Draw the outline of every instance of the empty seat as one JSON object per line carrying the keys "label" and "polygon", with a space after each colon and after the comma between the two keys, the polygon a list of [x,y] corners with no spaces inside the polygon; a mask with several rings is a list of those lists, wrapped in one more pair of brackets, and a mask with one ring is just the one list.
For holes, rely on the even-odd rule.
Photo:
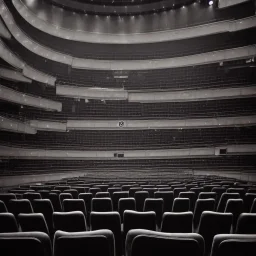
{"label": "empty seat", "polygon": [[212,187],[212,192],[215,192],[216,194],[216,205],[218,205],[220,199],[222,194],[226,192],[226,188],[224,187],[214,187],[213,189]]}
{"label": "empty seat", "polygon": [[203,236],[203,237],[205,241],[205,248],[206,256],[210,251],[211,247],[214,236],[218,234],[229,234],[231,229],[232,221],[232,217],[233,217],[231,213],[221,213],[208,211],[204,211],[201,216],[199,224],[198,233]]}
{"label": "empty seat", "polygon": [[7,208],[4,202],[0,200],[0,213],[3,213],[8,212]]}
{"label": "empty seat", "polygon": [[189,198],[175,198],[173,204],[172,211],[175,212],[184,212],[189,211],[190,207],[190,202]]}
{"label": "empty seat", "polygon": [[7,210],[9,210],[9,201],[12,199],[16,199],[16,195],[13,193],[0,193],[0,200],[4,202],[6,207],[7,207]]}
{"label": "empty seat", "polygon": [[177,198],[178,197],[180,192],[186,192],[187,191],[186,187],[177,187],[173,189],[174,197],[175,198]]}
{"label": "empty seat", "polygon": [[18,225],[14,215],[11,213],[0,213],[0,233],[18,232]]}
{"label": "empty seat", "polygon": [[56,193],[49,193],[48,198],[48,200],[49,198],[51,202],[54,209],[54,211],[62,211],[62,206],[61,204],[59,195]]}
{"label": "empty seat", "polygon": [[158,192],[158,188],[152,188],[154,187],[150,188],[143,188],[143,191],[147,191],[149,195],[149,198],[154,198],[154,194],[157,190]]}
{"label": "empty seat", "polygon": [[118,203],[120,198],[128,198],[129,194],[129,192],[127,191],[122,191],[120,192],[114,192],[112,197],[113,209],[115,211],[119,210],[118,209]]}
{"label": "empty seat", "polygon": [[195,203],[197,199],[197,197],[195,193],[196,192],[191,191],[188,191],[184,192],[180,192],[179,194],[179,198],[189,198],[190,202],[190,208],[189,210],[193,212],[194,211]]}
{"label": "empty seat", "polygon": [[97,192],[101,192],[101,189],[99,188],[94,187],[89,189],[89,193],[93,193],[92,194],[94,198]]}
{"label": "empty seat", "polygon": [[156,199],[157,198],[162,198],[164,203],[163,204],[163,212],[171,212],[172,210],[173,203],[174,197],[173,192],[169,191],[158,191],[154,193]]}
{"label": "empty seat", "polygon": [[47,224],[50,234],[51,236],[53,233],[53,226],[52,217],[54,210],[51,201],[48,199],[36,199],[32,201],[32,205],[35,213],[41,213],[43,214]]}
{"label": "empty seat", "polygon": [[149,193],[146,191],[138,191],[136,192],[135,193],[135,197],[136,207],[136,211],[143,211],[143,210],[145,199],[149,197]]}
{"label": "empty seat", "polygon": [[70,189],[70,186],[68,185],[57,185],[59,186],[55,186],[54,189],[56,190],[60,190],[62,192],[65,190]]}
{"label": "empty seat", "polygon": [[121,190],[121,188],[115,187],[117,188],[113,187],[110,187],[112,188],[108,188],[108,192],[110,193],[110,197],[112,198],[114,192],[122,191]]}
{"label": "empty seat", "polygon": [[163,199],[161,198],[147,198],[144,203],[144,209],[142,209],[146,212],[147,211],[154,211],[156,214],[156,222],[158,226],[159,227],[160,227],[162,219],[163,211]]}
{"label": "empty seat", "polygon": [[87,216],[89,216],[89,214],[91,211],[91,204],[93,196],[92,193],[80,193],[79,195],[79,199],[82,199],[84,201],[86,210],[87,212]]}
{"label": "empty seat", "polygon": [[199,199],[211,199],[211,198],[216,200],[217,196],[217,193],[215,192],[200,192],[198,198]]}
{"label": "empty seat", "polygon": [[226,192],[222,194],[217,207],[217,211],[220,212],[224,212],[226,205],[228,199],[238,199],[240,198],[240,194],[238,193],[226,193]]}
{"label": "empty seat", "polygon": [[238,216],[236,231],[237,234],[256,234],[256,213],[241,213],[239,217]]}
{"label": "empty seat", "polygon": [[29,200],[27,199],[13,199],[9,201],[9,212],[13,213],[16,218],[17,218],[18,214],[21,213],[33,213],[33,209],[31,204]]}
{"label": "empty seat", "polygon": [[96,198],[109,197],[110,197],[110,193],[108,192],[97,192],[95,196]]}
{"label": "empty seat", "polygon": [[87,229],[86,220],[84,214],[80,211],[75,211],[73,212],[54,212],[53,215],[53,225],[55,230],[60,230],[70,232],[75,232],[86,231]]}
{"label": "empty seat", "polygon": [[223,212],[229,212],[233,214],[233,221],[232,226],[234,231],[236,230],[236,226],[239,215],[243,212],[243,200],[241,199],[229,199],[226,204],[225,211]]}
{"label": "empty seat", "polygon": [[140,212],[128,210],[125,210],[124,213],[124,225],[123,223],[124,239],[129,230],[134,229],[141,229],[156,230],[156,216],[155,212],[151,211],[152,212]]}
{"label": "empty seat", "polygon": [[244,188],[228,188],[227,191],[229,193],[239,193],[241,198],[243,199],[245,195],[246,191]]}
{"label": "empty seat", "polygon": [[197,228],[201,217],[202,212],[207,211],[214,211],[215,204],[215,200],[213,199],[198,199],[196,202],[194,213],[193,224],[195,229]]}
{"label": "empty seat", "polygon": [[81,186],[72,186],[71,189],[75,189],[78,193],[78,195],[81,193],[85,193],[87,191],[85,187]]}
{"label": "empty seat", "polygon": [[256,247],[256,235],[236,234],[219,234],[214,237],[211,252],[211,256],[224,256],[228,255],[235,256],[253,256],[255,255]]}
{"label": "empty seat", "polygon": [[0,234],[0,249],[1,255],[16,256],[24,255],[29,256],[52,256],[52,248],[50,239],[48,235],[44,233],[40,232],[19,232],[15,233],[6,233]]}
{"label": "empty seat", "polygon": [[32,192],[28,192],[23,194],[23,199],[29,199],[27,200],[31,201],[35,199],[41,199],[41,194],[39,193]]}
{"label": "empty seat", "polygon": [[254,200],[256,197],[256,193],[246,193],[244,197],[244,212],[250,212],[250,210],[252,206],[252,204]]}
{"label": "empty seat", "polygon": [[210,192],[213,190],[211,189],[218,186],[215,184],[210,184],[208,185],[204,185],[204,192]]}
{"label": "empty seat", "polygon": [[140,187],[131,187],[129,190],[129,197],[135,197],[135,193],[138,191],[141,191],[143,189]]}
{"label": "empty seat", "polygon": [[109,230],[96,230],[98,231],[82,232],[74,232],[70,233],[61,231],[56,231],[54,238],[54,256],[82,256],[86,255],[95,256],[115,256],[114,237],[113,232]]}
{"label": "empty seat", "polygon": [[256,197],[253,201],[250,212],[252,213],[256,213]]}
{"label": "empty seat", "polygon": [[114,235],[115,239],[115,241],[116,255],[121,256],[122,254],[122,244],[121,225],[121,221],[120,216],[118,212],[91,212],[91,230],[94,230],[107,229],[112,231]]}
{"label": "empty seat", "polygon": [[85,204],[83,199],[65,199],[63,202],[63,211],[67,212],[76,211],[80,211],[86,216],[87,214]]}
{"label": "empty seat", "polygon": [[59,193],[59,197],[61,204],[62,205],[63,205],[63,201],[66,199],[73,199],[73,197],[71,193],[61,193],[60,195]]}
{"label": "empty seat", "polygon": [[36,192],[40,193],[42,199],[47,199],[49,195],[50,191],[51,190],[39,190]]}
{"label": "empty seat", "polygon": [[123,214],[125,210],[134,210],[134,212],[136,208],[135,199],[130,197],[128,198],[120,198],[119,200],[118,207],[118,211],[120,215],[121,219],[121,222],[123,222]]}
{"label": "empty seat", "polygon": [[78,199],[78,191],[75,189],[66,189],[68,190],[64,190],[63,193],[67,193],[71,194],[73,199]]}
{"label": "empty seat", "polygon": [[163,215],[161,228],[161,232],[178,233],[192,233],[192,227],[193,217],[193,213],[191,212],[173,213],[175,212],[165,212]]}
{"label": "empty seat", "polygon": [[91,210],[94,211],[102,212],[113,211],[112,201],[111,198],[93,198],[92,201]]}
{"label": "empty seat", "polygon": [[190,191],[195,192],[195,193],[198,199],[199,194],[202,192],[203,192],[204,188],[203,190],[203,187],[193,187],[195,188],[191,188]]}
{"label": "empty seat", "polygon": [[49,235],[50,235],[48,227],[45,219],[43,214],[41,213],[32,213],[26,214],[22,213],[18,215],[18,220],[21,227],[22,232],[27,232],[34,231],[43,232]]}
{"label": "empty seat", "polygon": [[59,195],[61,194],[61,191],[59,190],[54,190],[54,189],[49,192],[51,193],[55,193]]}
{"label": "empty seat", "polygon": [[186,256],[190,255],[197,256],[204,256],[204,241],[201,235],[197,234],[190,234],[174,233],[172,234],[140,229],[130,230],[127,236],[125,250],[126,251],[125,256],[141,256],[145,255],[158,256],[160,255],[165,256],[171,255]]}

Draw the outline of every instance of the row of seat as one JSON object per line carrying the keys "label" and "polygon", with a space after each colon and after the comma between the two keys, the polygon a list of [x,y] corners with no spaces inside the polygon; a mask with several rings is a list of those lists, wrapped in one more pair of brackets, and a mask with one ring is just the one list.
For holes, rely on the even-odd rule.
{"label": "row of seat", "polygon": [[[32,232],[6,233],[0,234],[0,250],[2,255],[15,256],[23,255],[30,256],[38,255],[39,256],[80,256],[84,255],[97,256],[115,256],[115,239],[113,233],[109,230],[103,229],[101,230],[86,232],[76,232],[72,233],[60,231],[55,232],[52,250],[51,242],[47,234],[40,232]],[[188,233],[162,233],[154,231],[139,229],[135,229],[128,232],[125,247],[125,256],[156,256],[160,255],[164,256],[171,255],[185,256],[189,255],[198,256],[205,256],[205,244],[202,236],[194,233],[186,234]],[[228,255],[237,256],[254,256],[256,249],[256,235],[219,234],[215,235],[211,247],[211,251],[209,255],[214,256],[224,256]]]}
{"label": "row of seat", "polygon": [[[90,229],[88,226],[84,215],[82,212],[78,211],[63,213],[65,212],[53,212],[52,219],[52,224],[55,231],[60,230],[68,232],[79,232],[91,230],[106,229],[110,229],[114,234],[116,242],[116,249],[117,255],[122,255],[122,246],[128,232],[132,229],[137,229],[139,228],[157,231],[156,224],[156,213],[152,211],[144,212],[138,212],[129,210],[125,210],[123,216],[124,222],[122,227],[120,215],[118,212],[92,212],[90,218]],[[19,232],[18,222],[22,231],[39,231],[47,233],[51,238],[55,232],[50,233],[47,222],[43,214],[41,213],[31,213],[27,214],[21,213],[16,217],[11,213],[0,213],[0,233],[13,232]],[[233,213],[220,213],[209,211],[204,211],[201,215],[198,229],[193,231],[202,235],[205,241],[206,246],[206,250],[209,250],[214,235],[224,233],[228,234],[232,231]],[[193,212],[175,213],[167,212],[163,214],[163,219],[161,224],[160,231],[171,233],[193,233],[192,223],[193,217]],[[256,234],[256,214],[246,213],[241,213],[238,219],[235,233],[240,234]]]}

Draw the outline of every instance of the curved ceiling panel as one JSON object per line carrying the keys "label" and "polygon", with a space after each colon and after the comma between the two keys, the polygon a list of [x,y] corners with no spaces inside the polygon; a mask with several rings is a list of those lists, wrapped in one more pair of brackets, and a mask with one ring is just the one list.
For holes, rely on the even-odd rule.
{"label": "curved ceiling panel", "polygon": [[[68,13],[62,14],[66,11],[57,10],[60,8],[51,9],[54,7],[48,6],[49,10],[43,10],[48,5],[38,6],[39,2],[37,2],[32,6],[27,7],[21,0],[16,1],[12,1],[16,9],[25,20],[38,29],[46,33],[69,40],[96,43],[107,43],[124,44],[145,43],[160,42],[170,40],[174,40],[191,37],[194,37],[192,31],[187,27],[193,24],[190,20],[187,25],[184,25],[184,31],[170,31],[171,28],[162,29],[157,32],[152,32],[155,30],[147,31],[131,31],[132,28],[140,28],[141,26],[133,17],[131,21],[125,19],[121,22],[116,21],[110,24],[107,17],[102,21],[102,25],[97,24],[85,19],[90,18],[83,15],[76,18],[76,14],[72,14],[69,18]],[[165,17],[163,21],[164,24],[177,24],[177,15],[181,15],[180,20],[187,20],[181,10],[181,13],[178,12],[170,17]],[[141,20],[142,24],[146,23],[154,25],[159,23],[153,15],[149,21]],[[204,28],[204,32],[201,31],[203,27],[199,27],[195,32],[195,36],[199,36],[203,33],[209,33]],[[111,27],[117,27],[116,23],[120,25],[117,32],[111,32]],[[225,25],[220,25],[221,29],[228,30],[229,32],[229,25],[224,23]],[[216,28],[214,24],[209,30],[212,34]],[[131,27],[126,29],[120,27],[127,24]],[[92,28],[83,27],[83,26],[91,24]],[[78,26],[76,27],[66,27],[71,24]],[[212,18],[211,22],[218,20],[219,19]],[[103,27],[102,30],[97,30],[99,27]],[[185,10],[185,15],[190,12]],[[65,20],[67,20],[66,24],[65,28]],[[195,16],[198,16],[197,11]],[[225,19],[229,19],[229,15],[228,17]],[[235,17],[230,17],[231,19]]]}

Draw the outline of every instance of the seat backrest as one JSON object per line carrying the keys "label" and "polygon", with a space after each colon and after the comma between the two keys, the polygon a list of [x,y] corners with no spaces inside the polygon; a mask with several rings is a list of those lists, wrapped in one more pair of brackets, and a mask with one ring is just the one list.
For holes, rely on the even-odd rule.
{"label": "seat backrest", "polygon": [[149,197],[149,193],[146,191],[138,191],[136,192],[135,193],[135,197],[136,207],[136,211],[143,211],[143,210],[145,199]]}
{"label": "seat backrest", "polygon": [[241,198],[243,199],[246,192],[245,188],[228,188],[227,191],[229,193],[239,193]]}
{"label": "seat backrest", "polygon": [[135,197],[135,192],[140,191],[142,191],[142,188],[140,187],[131,187],[129,190],[129,197]]}
{"label": "seat backrest", "polygon": [[132,229],[141,229],[156,230],[156,216],[155,212],[151,211],[145,212],[141,212],[129,210],[125,210],[124,213],[124,222],[123,226],[124,236],[125,237],[128,231]]}
{"label": "seat backrest", "polygon": [[78,191],[75,189],[66,189],[68,190],[64,190],[63,193],[67,193],[71,194],[73,199],[78,199]]}
{"label": "seat backrest", "polygon": [[158,192],[158,188],[150,187],[152,188],[143,188],[143,191],[147,191],[149,195],[149,198],[154,198],[154,194],[157,190]]}
{"label": "seat backrest", "polygon": [[118,209],[118,203],[120,198],[128,198],[129,196],[129,191],[117,191],[119,192],[114,192],[112,197],[113,209],[115,211],[119,210]]}
{"label": "seat backrest", "polygon": [[96,186],[100,188],[102,192],[107,192],[107,191],[109,187],[109,185],[105,184],[101,184],[103,185],[98,185]]}
{"label": "seat backrest", "polygon": [[[255,254],[256,235],[236,234],[220,234],[215,236],[213,240],[211,252],[211,256],[227,256],[225,255],[239,256],[243,255],[250,256],[254,256]],[[227,242],[229,244],[227,244],[223,242]],[[250,247],[252,246],[252,243],[254,247]]]}
{"label": "seat backrest", "polygon": [[113,197],[113,193],[116,192],[121,191],[121,187],[110,187],[112,188],[108,188],[108,191],[110,194],[111,199]]}
{"label": "seat backrest", "polygon": [[0,193],[0,200],[4,202],[6,207],[7,207],[7,210],[9,210],[9,201],[12,199],[16,199],[16,195],[13,193]]}
{"label": "seat backrest", "polygon": [[0,249],[1,255],[16,256],[24,255],[29,256],[35,256],[33,255],[42,256],[52,256],[52,248],[50,239],[48,235],[44,233],[40,232],[16,232],[14,233],[4,233],[0,234]]}
{"label": "seat backrest", "polygon": [[194,187],[189,189],[191,190],[189,191],[195,192],[195,193],[198,199],[198,197],[199,193],[204,191],[204,188],[202,187]]}
{"label": "seat backrest", "polygon": [[80,193],[79,195],[79,199],[85,200],[84,201],[87,213],[87,216],[90,211],[91,213],[91,204],[93,196],[92,193]]}
{"label": "seat backrest", "polygon": [[224,212],[226,205],[227,200],[230,199],[238,199],[240,198],[240,194],[238,193],[228,193],[226,192],[222,194],[219,201],[217,208],[217,211],[220,212]]}
{"label": "seat backrest", "polygon": [[171,212],[165,212],[163,215],[162,223],[161,228],[161,232],[176,233],[192,233],[193,212],[183,212],[179,213]]}
{"label": "seat backrest", "polygon": [[13,213],[16,218],[17,218],[18,214],[21,213],[33,213],[33,209],[31,204],[29,200],[27,199],[11,199],[9,202],[9,212]]}
{"label": "seat backrest", "polygon": [[110,197],[110,193],[108,192],[97,192],[95,196],[96,198],[109,197]]}
{"label": "seat backrest", "polygon": [[76,186],[78,185],[74,186],[72,184],[71,189],[74,189],[78,192],[78,196],[80,193],[84,193],[88,190],[83,186]]}
{"label": "seat backrest", "polygon": [[23,213],[20,213],[18,216],[18,221],[21,227],[22,232],[27,232],[34,231],[43,232],[49,235],[50,235],[48,227],[45,219],[43,214],[41,213],[31,213],[27,214]]}
{"label": "seat backrest", "polygon": [[207,211],[214,211],[215,204],[215,200],[210,198],[208,199],[198,199],[196,202],[194,213],[193,223],[195,228],[197,228],[201,217],[202,212]]}
{"label": "seat backrest", "polygon": [[118,212],[91,212],[90,218],[91,220],[91,230],[95,230],[106,229],[110,230],[113,232],[115,239],[116,256],[121,256],[122,254],[122,242],[121,225],[121,221],[120,216]]}
{"label": "seat backrest", "polygon": [[54,256],[80,256],[84,255],[97,256],[115,256],[114,237],[113,232],[109,230],[96,230],[98,231],[82,232],[74,232],[70,233],[61,231],[56,231],[54,238]]}
{"label": "seat backrest", "polygon": [[55,231],[58,230],[60,230],[68,232],[77,232],[86,231],[87,229],[86,220],[84,214],[80,211],[76,211],[72,212],[54,212],[53,215],[53,224]]}
{"label": "seat backrest", "polygon": [[215,192],[200,192],[198,198],[199,199],[210,199],[211,198],[216,200],[217,196],[217,193]]}
{"label": "seat backrest", "polygon": [[228,199],[227,203],[226,204],[225,211],[223,212],[229,212],[233,214],[233,222],[232,227],[233,225],[233,230],[237,230],[236,229],[237,220],[239,216],[243,211],[243,199]]}
{"label": "seat backrest", "polygon": [[223,213],[208,211],[204,211],[201,215],[201,216],[198,229],[198,233],[202,235],[205,241],[205,247],[207,255],[210,251],[212,243],[213,237],[217,234],[229,234],[231,230],[232,223],[232,219],[233,217],[231,213]]}
{"label": "seat backrest", "polygon": [[121,222],[123,222],[123,214],[125,210],[134,210],[134,212],[136,208],[135,199],[132,197],[128,197],[130,198],[120,198],[119,200],[118,207],[118,211],[120,215],[121,219]]}
{"label": "seat backrest", "polygon": [[244,197],[244,212],[250,212],[253,202],[256,197],[256,193],[246,193]]}
{"label": "seat backrest", "polygon": [[195,204],[197,197],[195,192],[191,191],[188,191],[184,192],[180,192],[179,194],[179,198],[189,198],[190,200],[190,209],[188,210],[193,211],[194,211]]}
{"label": "seat backrest", "polygon": [[7,208],[4,202],[0,200],[0,213],[8,212]]}
{"label": "seat backrest", "polygon": [[111,198],[93,198],[92,201],[91,210],[94,211],[102,212],[113,211],[112,201]]}
{"label": "seat backrest", "polygon": [[238,216],[236,231],[237,234],[256,234],[256,213],[241,213],[239,217]]}
{"label": "seat backrest", "polygon": [[198,234],[190,233],[191,234],[183,233],[166,233],[147,230],[137,229],[128,231],[125,248],[125,256],[153,255],[151,256],[165,255],[163,256],[171,255],[188,256],[186,255],[200,256],[204,256],[204,241],[202,237]]}
{"label": "seat backrest", "polygon": [[163,199],[161,198],[147,198],[144,203],[144,207],[143,210],[144,212],[149,211],[154,211],[156,214],[156,222],[158,226],[159,227],[160,227],[162,219],[163,211]]}
{"label": "seat backrest", "polygon": [[186,187],[177,187],[173,189],[174,194],[174,198],[177,198],[178,197],[180,192],[186,192],[187,191]]}
{"label": "seat backrest", "polygon": [[54,187],[54,189],[59,190],[62,192],[65,190],[70,189],[70,186],[68,185],[58,185]]}
{"label": "seat backrest", "polygon": [[73,197],[71,193],[62,192],[64,193],[60,193],[59,196],[61,204],[63,205],[63,201],[66,199],[73,199]]}
{"label": "seat backrest", "polygon": [[7,213],[0,213],[0,233],[18,232],[18,225],[14,215],[11,213],[5,212]]}
{"label": "seat backrest", "polygon": [[156,199],[157,198],[162,198],[164,203],[163,207],[163,211],[166,212],[170,212],[172,211],[173,201],[174,200],[174,196],[173,192],[169,191],[158,191],[154,193]]}
{"label": "seat backrest", "polygon": [[80,211],[84,214],[85,218],[87,216],[86,207],[83,199],[65,199],[63,202],[63,211],[66,212],[76,211]]}
{"label": "seat backrest", "polygon": [[190,199],[188,198],[175,198],[173,204],[172,211],[175,212],[185,212],[189,211],[190,207]]}
{"label": "seat backrest", "polygon": [[41,194],[39,193],[32,192],[28,192],[23,194],[23,199],[29,199],[27,200],[31,201],[35,199],[41,199]]}
{"label": "seat backrest", "polygon": [[94,187],[89,189],[89,193],[92,193],[93,195],[94,198],[97,192],[101,192],[101,189],[97,187]]}
{"label": "seat backrest", "polygon": [[252,213],[256,213],[256,197],[253,201],[250,211]]}

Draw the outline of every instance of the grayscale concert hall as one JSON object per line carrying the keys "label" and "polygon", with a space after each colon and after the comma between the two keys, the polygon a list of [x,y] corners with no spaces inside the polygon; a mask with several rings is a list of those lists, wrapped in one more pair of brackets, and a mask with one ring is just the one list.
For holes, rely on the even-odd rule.
{"label": "grayscale concert hall", "polygon": [[0,0],[0,256],[256,256],[256,0]]}

